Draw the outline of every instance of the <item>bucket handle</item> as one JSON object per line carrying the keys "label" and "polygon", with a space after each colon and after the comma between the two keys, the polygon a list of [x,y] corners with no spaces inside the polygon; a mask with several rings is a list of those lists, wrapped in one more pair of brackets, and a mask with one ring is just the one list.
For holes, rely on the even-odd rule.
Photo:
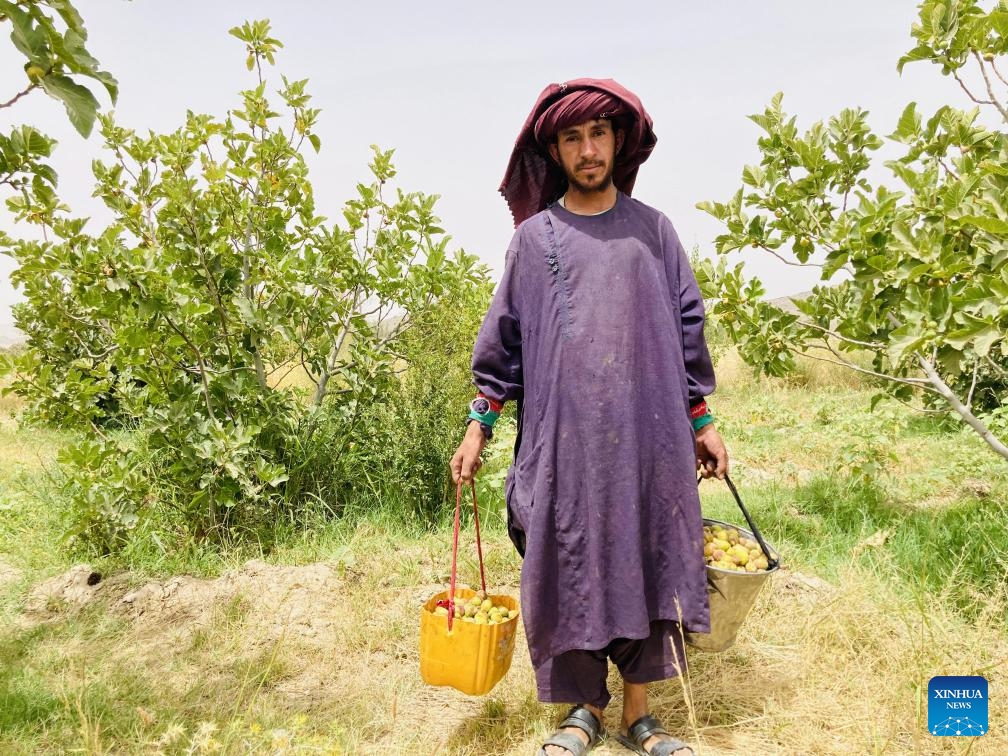
{"label": "bucket handle", "polygon": [[[463,484],[460,478],[457,484],[456,497],[456,505],[454,517],[452,563],[450,577],[450,584],[447,625],[451,632],[455,611],[455,602],[457,567],[457,556],[460,525],[461,500]],[[482,553],[478,508],[475,481],[471,482],[477,553],[478,555],[482,590],[486,593],[486,586],[484,564]]]}
{"label": "bucket handle", "polygon": [[[760,531],[743,502],[734,484],[728,475],[725,473],[724,481],[729,488],[737,504],[742,512],[751,531],[768,561],[768,569],[772,569],[778,565],[779,561],[772,556],[772,551],[766,543]],[[698,484],[704,479],[698,478]]]}

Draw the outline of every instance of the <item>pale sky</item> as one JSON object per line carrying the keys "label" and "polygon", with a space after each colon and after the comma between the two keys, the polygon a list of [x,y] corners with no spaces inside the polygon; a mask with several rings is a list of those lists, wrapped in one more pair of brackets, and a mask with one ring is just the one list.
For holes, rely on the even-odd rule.
{"label": "pale sky", "polygon": [[[586,76],[613,78],[638,94],[654,120],[659,145],[641,169],[633,196],[667,213],[685,245],[711,257],[719,223],[694,207],[700,200],[726,200],[739,187],[743,165],[756,162],[759,129],[745,116],[763,110],[775,92],[784,91],[784,110],[797,115],[801,130],[851,105],[867,108],[875,132],[890,134],[904,105],[913,99],[928,114],[944,103],[967,106],[957,85],[928,63],[909,64],[899,77],[896,60],[913,46],[909,31],[917,12],[913,0],[850,0],[843,2],[785,0],[620,4],[609,1],[480,3],[447,0],[360,3],[234,0],[76,0],[89,32],[89,50],[120,82],[117,122],[139,131],[177,129],[188,109],[220,116],[239,103],[238,90],[252,86],[242,44],[226,31],[248,19],[270,18],[275,36],[286,44],[269,75],[274,92],[283,73],[291,79],[308,78],[314,106],[320,108],[321,154],[309,158],[319,213],[335,221],[357,182],[368,178],[369,144],[395,149],[399,187],[442,195],[437,210],[455,243],[484,260],[498,276],[513,228],[505,203],[497,192],[513,142],[537,95],[546,84]],[[52,162],[60,177],[60,195],[77,215],[91,215],[94,234],[108,217],[92,197],[91,160],[101,154],[98,134],[85,141],[70,128],[61,105],[38,92],[0,113],[0,129],[29,122],[60,141]],[[770,261],[746,257],[747,269],[762,278],[772,297],[809,289],[816,279]],[[5,37],[10,26],[0,23],[0,98],[6,100],[23,85],[22,60]],[[9,338],[14,292],[9,283],[11,260],[0,256],[0,343]],[[0,229],[19,235],[6,209],[0,207]]]}

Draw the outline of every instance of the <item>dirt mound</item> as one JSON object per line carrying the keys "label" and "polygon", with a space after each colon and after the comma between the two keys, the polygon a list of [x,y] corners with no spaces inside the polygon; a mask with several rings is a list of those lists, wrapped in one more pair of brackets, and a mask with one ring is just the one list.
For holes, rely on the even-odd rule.
{"label": "dirt mound", "polygon": [[202,579],[185,576],[174,577],[164,582],[150,582],[124,595],[114,604],[114,609],[140,622],[185,622],[203,624],[223,607],[269,638],[282,637],[324,641],[330,635],[333,623],[342,610],[344,577],[334,568],[324,563],[299,566],[277,566],[253,559],[236,570],[228,571],[216,579]]}
{"label": "dirt mound", "polygon": [[80,564],[72,567],[64,573],[50,578],[35,586],[28,595],[23,612],[27,618],[39,621],[47,621],[70,610],[78,610],[93,601],[99,594],[106,593],[109,585],[102,582],[102,576],[86,564]]}
{"label": "dirt mound", "polygon": [[69,611],[79,610],[93,602],[100,602],[112,612],[133,621],[136,626],[187,628],[190,632],[219,620],[222,614],[243,624],[245,631],[261,640],[282,638],[329,643],[333,623],[344,610],[346,572],[323,563],[300,566],[276,566],[257,560],[253,560],[212,580],[188,576],[175,576],[163,581],[151,581],[136,587],[135,579],[126,574],[105,580],[87,564],[76,565],[62,574],[42,582],[31,591],[26,601],[24,614],[29,621],[44,622],[63,616]]}

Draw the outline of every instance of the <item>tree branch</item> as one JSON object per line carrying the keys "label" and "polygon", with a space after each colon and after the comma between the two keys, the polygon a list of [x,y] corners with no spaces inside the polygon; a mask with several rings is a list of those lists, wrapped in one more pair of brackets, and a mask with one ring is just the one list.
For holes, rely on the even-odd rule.
{"label": "tree branch", "polygon": [[908,385],[917,388],[931,390],[931,383],[925,379],[903,378],[874,371],[860,366],[844,358],[826,342],[824,345],[810,344],[811,348],[819,349],[830,352],[836,359],[830,359],[806,353],[802,353],[809,358],[840,365],[861,373],[885,380]]}
{"label": "tree branch", "polygon": [[280,377],[275,379],[276,384],[280,383],[290,375],[295,370],[299,367],[303,366],[303,362],[300,363],[294,360],[290,360],[289,362],[281,364],[269,371],[268,376],[273,379],[274,373],[289,365],[288,369]]}
{"label": "tree branch", "polygon": [[3,103],[0,103],[0,108],[6,108],[11,106],[17,102],[20,99],[28,94],[33,90],[39,86],[38,83],[32,83],[25,89],[15,95],[9,100]]}
{"label": "tree branch", "polygon": [[1008,110],[997,100],[993,91],[989,77],[988,77],[984,63],[978,52],[975,49],[972,54],[979,66],[983,77],[988,95],[991,99],[991,102],[1001,115],[1004,121],[1008,124]]}
{"label": "tree branch", "polygon": [[[242,274],[246,295],[250,302],[254,301],[254,291],[250,282],[251,270],[251,261],[252,239],[253,231],[251,209],[256,206],[258,199],[257,191],[253,197],[253,202],[246,220],[244,247],[242,258]],[[248,328],[253,354],[253,358],[257,379],[261,389],[265,391],[268,387],[266,380],[264,367],[259,348],[259,338],[252,330]]]}
{"label": "tree branch", "polygon": [[789,260],[775,250],[768,247],[760,243],[759,248],[769,253],[783,263],[790,266],[797,267],[816,267],[823,269],[826,265],[812,262],[803,263]]}
{"label": "tree branch", "polygon": [[958,180],[960,178],[953,169],[948,166],[945,161],[939,157],[935,159],[941,166],[953,179]]}
{"label": "tree branch", "polygon": [[356,291],[354,297],[352,306],[348,309],[347,314],[340,323],[340,333],[332,348],[325,370],[317,382],[317,387],[312,399],[312,406],[320,406],[326,395],[329,381],[337,365],[340,351],[349,332],[349,324],[359,305],[359,291]]}
{"label": "tree branch", "polygon": [[176,332],[193,352],[197,359],[199,368],[199,372],[202,383],[205,402],[210,418],[218,423],[214,410],[214,406],[210,395],[207,374],[207,369],[200,350],[189,338],[183,331],[178,328],[166,314],[162,313],[162,316],[171,329]]}
{"label": "tree branch", "polygon": [[319,379],[316,378],[308,366],[305,361],[305,351],[302,345],[300,352],[300,361],[301,365],[309,379],[315,385],[317,390],[319,384]]}
{"label": "tree branch", "polygon": [[187,212],[190,229],[194,238],[196,251],[208,282],[210,290],[217,304],[218,313],[224,337],[224,342],[228,355],[229,364],[235,363],[227,320],[227,316],[221,296],[215,280],[206,260],[198,227],[192,212]]}
{"label": "tree branch", "polygon": [[963,90],[972,101],[978,104],[984,104],[995,105],[994,101],[981,100],[976,97],[968,88],[956,71],[952,71],[953,76]]}
{"label": "tree branch", "polygon": [[1008,81],[1004,78],[997,68],[994,61],[991,59],[990,64],[992,69],[999,80],[1007,86],[1008,86]]}
{"label": "tree branch", "polygon": [[1008,377],[1008,371],[1003,367],[997,363],[988,355],[984,358],[987,363],[998,372],[1003,376]]}
{"label": "tree branch", "polygon": [[925,407],[920,407],[916,406],[910,402],[892,394],[889,394],[888,397],[897,401],[913,411],[929,415],[948,415],[947,410],[935,409],[929,409]]}
{"label": "tree branch", "polygon": [[810,321],[799,320],[798,325],[814,329],[824,334],[835,338],[850,344],[876,350],[884,349],[884,345],[876,342],[869,342],[857,340],[828,329]]}

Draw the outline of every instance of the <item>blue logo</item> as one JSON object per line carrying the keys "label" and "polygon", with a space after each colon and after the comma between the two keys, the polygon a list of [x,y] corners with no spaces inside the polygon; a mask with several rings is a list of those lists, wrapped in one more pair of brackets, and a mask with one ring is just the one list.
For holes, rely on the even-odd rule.
{"label": "blue logo", "polygon": [[928,683],[928,729],[931,734],[937,736],[980,736],[986,734],[988,727],[988,682],[983,676],[934,676]]}

